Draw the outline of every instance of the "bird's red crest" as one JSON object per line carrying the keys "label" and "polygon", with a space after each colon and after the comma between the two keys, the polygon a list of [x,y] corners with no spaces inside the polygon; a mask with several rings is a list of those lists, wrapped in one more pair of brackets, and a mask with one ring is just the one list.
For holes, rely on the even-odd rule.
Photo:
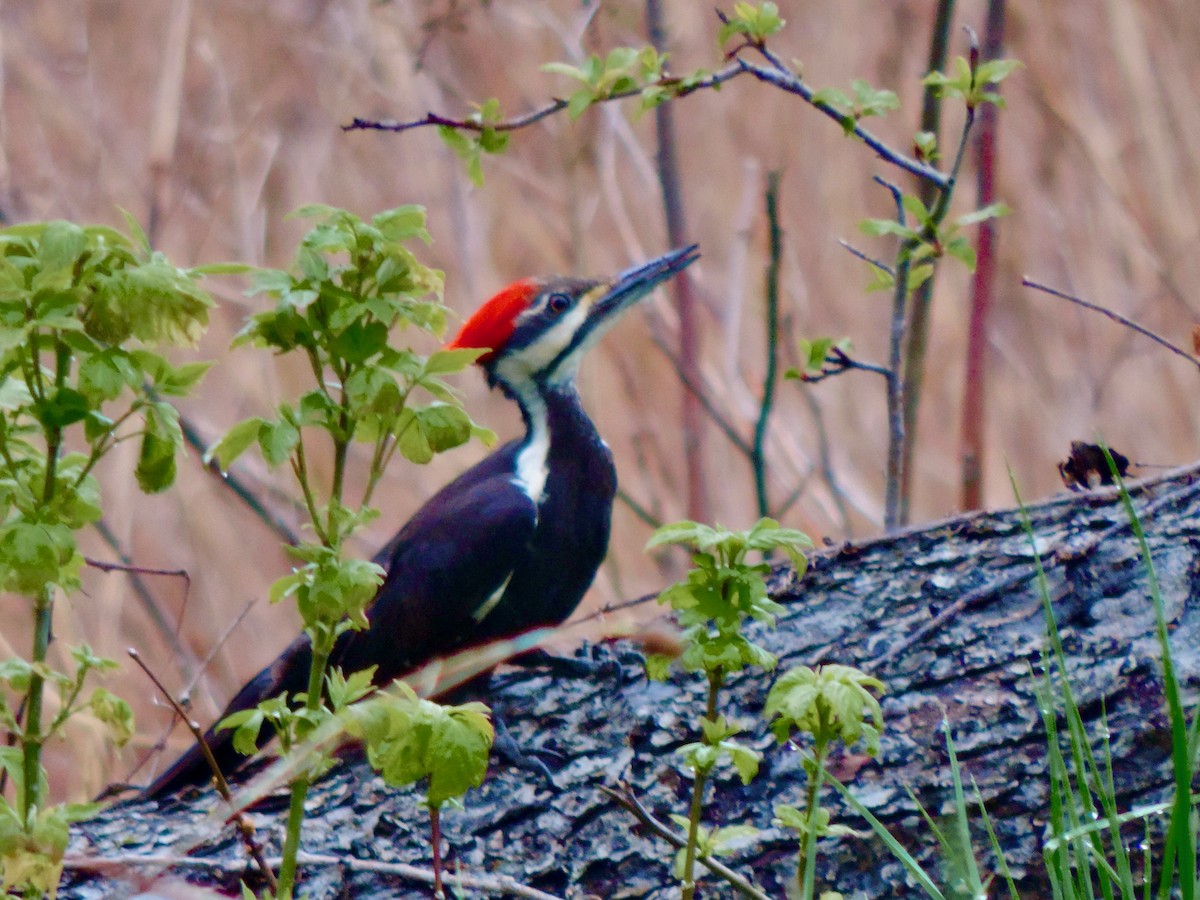
{"label": "bird's red crest", "polygon": [[486,348],[492,351],[480,357],[479,362],[484,363],[490,360],[494,353],[508,341],[516,327],[517,316],[526,309],[538,290],[538,283],[532,279],[524,279],[509,285],[486,302],[466,321],[452,340],[446,345],[448,349],[475,348]]}

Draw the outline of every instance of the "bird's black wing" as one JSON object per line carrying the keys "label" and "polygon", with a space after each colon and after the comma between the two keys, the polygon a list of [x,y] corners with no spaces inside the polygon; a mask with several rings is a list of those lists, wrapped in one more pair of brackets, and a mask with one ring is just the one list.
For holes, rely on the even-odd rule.
{"label": "bird's black wing", "polygon": [[536,504],[513,481],[510,455],[501,450],[430,499],[388,546],[387,576],[368,612],[369,630],[343,634],[331,661],[347,673],[377,664],[376,682],[386,682],[433,658],[452,652],[470,641],[490,602],[498,599],[513,572],[527,563],[538,516]]}
{"label": "bird's black wing", "polygon": [[[375,558],[389,572],[367,612],[369,629],[341,634],[329,662],[347,674],[376,665],[376,683],[389,681],[438,656],[454,651],[473,630],[473,617],[506,583],[512,572],[526,561],[537,520],[537,506],[512,480],[519,445],[511,444],[491,455],[433,496]],[[236,694],[217,721],[286,691],[291,694],[306,690],[312,657],[309,639],[302,634]],[[144,797],[163,797],[208,780],[211,772],[198,746],[193,746],[142,792]],[[204,737],[224,773],[234,772],[246,759],[232,747],[232,731],[210,729]],[[263,727],[257,745],[261,747],[274,735],[270,727]]]}

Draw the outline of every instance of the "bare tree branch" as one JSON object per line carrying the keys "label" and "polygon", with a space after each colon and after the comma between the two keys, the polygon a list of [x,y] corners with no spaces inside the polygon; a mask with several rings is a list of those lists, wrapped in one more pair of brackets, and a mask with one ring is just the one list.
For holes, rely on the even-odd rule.
{"label": "bare tree branch", "polygon": [[1124,326],[1152,340],[1196,366],[1200,369],[1200,359],[1160,335],[1130,319],[1105,307],[1082,299],[1033,280],[1027,276],[1022,279],[1022,285],[1058,298],[1067,300],[1082,307],[1102,314]]}

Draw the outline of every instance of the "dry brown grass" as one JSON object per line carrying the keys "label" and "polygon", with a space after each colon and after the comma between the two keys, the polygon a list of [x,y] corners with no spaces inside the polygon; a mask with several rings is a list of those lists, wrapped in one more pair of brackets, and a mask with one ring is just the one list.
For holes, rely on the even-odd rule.
{"label": "dry brown grass", "polygon": [[[476,190],[431,130],[396,136],[339,131],[355,115],[394,117],[467,110],[469,101],[498,95],[506,111],[524,111],[567,85],[539,71],[540,62],[643,40],[640,2],[607,3],[594,15],[574,0],[537,3],[179,0],[56,3],[8,0],[0,13],[4,79],[0,121],[0,208],[10,221],[55,217],[119,222],[118,206],[154,223],[155,243],[182,264],[234,259],[283,266],[303,226],[283,216],[303,202],[335,203],[365,214],[399,203],[424,203],[436,241],[427,258],[447,271],[447,302],[464,313],[511,278],[549,270],[607,272],[666,248],[648,118],[635,123],[613,106],[574,123],[558,117],[514,137],[509,154],[485,163],[487,184]],[[1019,287],[1025,272],[1105,304],[1184,342],[1197,311],[1200,112],[1200,22],[1191,0],[1010,3],[1009,52],[1028,65],[1005,86],[1010,108],[1002,115],[1000,193],[1016,210],[1002,225],[1001,285],[992,331],[987,501],[1008,503],[1006,459],[1030,498],[1057,490],[1055,464],[1073,439],[1100,433],[1135,460],[1169,464],[1195,458],[1195,371],[1111,323]],[[706,305],[704,373],[718,405],[748,435],[762,372],[761,285],[766,252],[761,200],[765,170],[783,169],[784,285],[788,335],[849,334],[864,357],[883,357],[885,299],[864,293],[865,272],[835,243],[867,215],[888,215],[889,199],[869,178],[889,170],[796,99],[744,79],[678,106],[687,213],[705,258],[694,270]],[[179,580],[155,579],[158,600],[181,628],[182,653],[170,649],[120,575],[90,575],[88,593],[59,608],[58,645],[85,638],[111,656],[135,644],[169,683],[184,684],[231,619],[287,566],[274,538],[198,465],[186,465],[175,492],[145,499],[130,486],[127,457],[106,467],[109,520],[132,556],[143,565],[187,569],[192,579],[186,605]],[[616,454],[625,489],[666,520],[681,515],[680,389],[649,331],[672,332],[671,310],[659,300],[652,316],[626,322],[585,367],[581,389]],[[856,75],[899,91],[905,107],[877,130],[902,147],[913,131],[931,2],[781,2],[789,26],[775,45],[818,85],[845,85]],[[968,296],[965,274],[948,269],[936,297],[914,510],[917,520],[952,512],[956,498],[958,421]],[[881,516],[884,423],[879,379],[855,374],[813,388],[857,534],[874,531]],[[251,352],[225,350],[249,306],[231,284],[201,354],[221,362],[186,412],[209,436],[294,389],[293,369]],[[770,444],[772,496],[779,501],[803,481],[807,491],[788,519],[818,536],[843,537],[828,485],[813,475],[817,443],[813,409],[791,382],[783,386]],[[203,672],[194,696],[202,720],[295,633],[293,613],[258,603]],[[143,737],[118,765],[86,726],[53,752],[76,796],[123,775],[169,719],[141,677],[126,671],[112,686],[137,704]],[[591,603],[655,590],[671,573],[640,552],[649,531],[626,509],[617,509],[613,552]],[[387,509],[372,538],[381,542],[434,488],[484,452],[474,448],[450,454],[425,470],[397,469],[379,496]],[[713,427],[707,433],[711,500],[719,521],[740,526],[753,517],[750,468]],[[714,65],[715,23],[708,6],[675,0],[667,5],[676,69]],[[460,380],[478,417],[509,435],[516,417],[473,377]],[[242,468],[288,515],[286,478],[246,463]],[[6,598],[2,653],[25,646],[17,600]],[[959,21],[981,23],[982,2],[960,3]]]}

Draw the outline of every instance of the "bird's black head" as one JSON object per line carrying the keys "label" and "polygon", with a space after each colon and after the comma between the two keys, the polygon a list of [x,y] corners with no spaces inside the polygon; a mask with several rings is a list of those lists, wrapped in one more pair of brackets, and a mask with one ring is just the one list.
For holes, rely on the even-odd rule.
{"label": "bird's black head", "polygon": [[504,289],[480,308],[464,325],[448,347],[488,348],[479,359],[493,385],[498,382],[511,390],[532,382],[547,385],[569,383],[574,377],[583,356],[620,318],[623,313],[658,285],[699,258],[696,244],[664,255],[608,280],[555,277],[521,280]]}

